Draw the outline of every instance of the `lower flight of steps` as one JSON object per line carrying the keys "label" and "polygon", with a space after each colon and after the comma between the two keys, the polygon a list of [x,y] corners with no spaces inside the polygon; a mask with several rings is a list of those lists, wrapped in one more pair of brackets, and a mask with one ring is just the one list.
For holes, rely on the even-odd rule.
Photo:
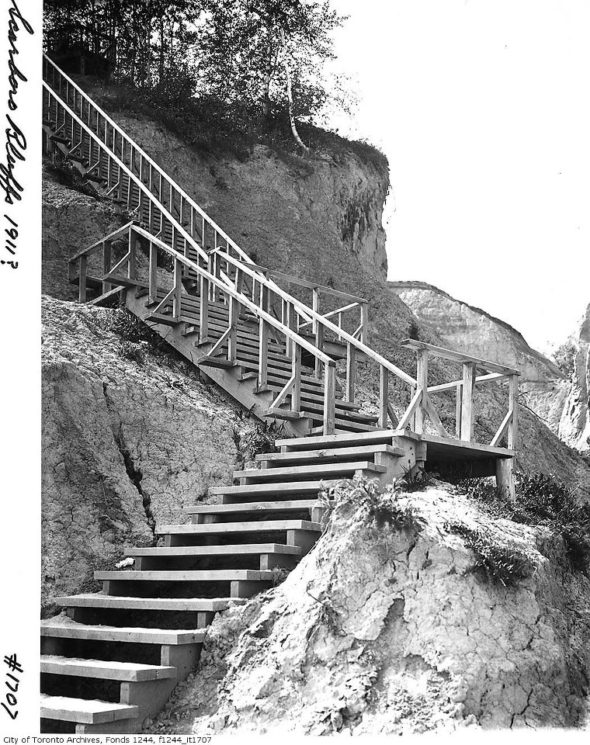
{"label": "lower flight of steps", "polygon": [[197,504],[186,509],[190,523],[159,526],[162,546],[133,548],[134,569],[96,572],[95,577],[104,584],[101,593],[56,598],[57,604],[67,609],[67,615],[41,622],[41,731],[57,733],[136,733],[163,708],[177,682],[184,680],[196,665],[207,628],[216,613],[267,588],[283,578],[312,547],[320,535],[322,515],[327,506],[317,498],[320,491],[335,480],[351,478],[356,474],[388,481],[405,451],[395,446],[391,430],[320,437],[296,438],[278,442],[281,452],[257,456],[259,468],[234,472],[235,485],[209,489],[215,504]]}

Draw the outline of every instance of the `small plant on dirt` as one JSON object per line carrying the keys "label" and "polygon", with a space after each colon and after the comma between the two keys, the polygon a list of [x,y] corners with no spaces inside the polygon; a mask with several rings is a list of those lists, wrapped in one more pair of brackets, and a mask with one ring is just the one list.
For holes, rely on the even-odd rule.
{"label": "small plant on dirt", "polygon": [[404,492],[415,492],[424,490],[427,487],[432,484],[433,481],[432,476],[421,468],[416,467],[412,468],[404,469],[404,474],[400,481],[400,487],[403,487]]}
{"label": "small plant on dirt", "polygon": [[121,356],[140,365],[142,365],[145,361],[145,351],[142,344],[133,342],[124,339],[119,342],[119,350]]}
{"label": "small plant on dirt", "polygon": [[290,573],[288,569],[283,567],[274,567],[271,571],[271,581],[273,588],[283,583],[286,579]]}
{"label": "small plant on dirt", "polygon": [[497,517],[502,517],[533,526],[542,525],[549,528],[563,539],[568,559],[574,569],[590,574],[590,505],[581,503],[577,500],[575,490],[568,487],[550,475],[540,473],[531,475],[519,474],[516,478],[516,503],[512,503],[495,485],[484,479],[477,479],[460,482],[456,485],[460,492],[475,500],[491,514]]}
{"label": "small plant on dirt", "polygon": [[499,583],[504,586],[514,586],[520,581],[531,576],[535,569],[535,565],[528,556],[515,546],[499,544],[487,530],[471,528],[461,523],[450,523],[445,526],[448,531],[461,536],[469,549],[474,553],[476,560],[472,570],[484,577],[489,581]]}
{"label": "small plant on dirt", "polygon": [[254,460],[256,455],[276,452],[276,440],[284,436],[285,429],[283,424],[277,425],[275,421],[259,423],[250,431],[240,437],[240,447],[244,455],[244,460]]}

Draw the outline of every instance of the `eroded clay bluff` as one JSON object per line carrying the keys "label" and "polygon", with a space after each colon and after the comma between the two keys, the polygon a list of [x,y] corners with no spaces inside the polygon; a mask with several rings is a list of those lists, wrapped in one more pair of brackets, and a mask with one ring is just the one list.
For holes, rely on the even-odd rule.
{"label": "eroded clay bluff", "polygon": [[[588,682],[590,675],[590,582],[584,574],[570,571],[561,541],[545,530],[486,516],[470,501],[439,483],[419,493],[397,495],[389,503],[350,490],[347,497],[338,496],[323,537],[282,584],[216,617],[209,630],[198,671],[179,688],[151,732],[197,733],[400,734],[453,731],[460,728],[581,727],[588,723]],[[518,567],[512,578],[504,574],[503,583],[482,573],[477,553],[468,547],[468,535],[478,535],[495,548],[497,560],[506,557]]]}
{"label": "eroded clay bluff", "polygon": [[590,337],[590,305],[581,321],[578,328],[569,341],[571,352],[571,370],[564,372],[551,360],[529,346],[520,332],[501,320],[480,309],[454,298],[447,293],[429,284],[416,281],[412,282],[388,282],[390,289],[408,305],[424,327],[441,339],[442,343],[454,349],[460,349],[474,355],[513,366],[522,373],[520,384],[522,402],[538,415],[541,419],[563,442],[581,452],[590,451],[590,422],[588,417]]}
{"label": "eroded clay bluff", "polygon": [[134,341],[131,333],[125,333],[123,311],[93,308],[43,297],[43,479],[42,516],[43,554],[42,564],[43,608],[50,613],[54,596],[99,589],[92,576],[94,569],[109,568],[125,557],[126,548],[136,545],[155,545],[154,524],[183,522],[183,506],[199,501],[211,486],[228,482],[246,454],[241,448],[254,424],[243,417],[221,391],[199,381],[196,370],[169,353],[156,351],[147,340]]}

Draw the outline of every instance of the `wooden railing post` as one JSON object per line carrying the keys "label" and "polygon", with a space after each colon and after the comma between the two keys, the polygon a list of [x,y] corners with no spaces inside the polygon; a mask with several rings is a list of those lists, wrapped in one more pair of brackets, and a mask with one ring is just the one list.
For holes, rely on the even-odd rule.
{"label": "wooden railing post", "polygon": [[182,270],[183,264],[177,259],[174,260],[174,277],[173,314],[173,318],[176,322],[180,320],[181,310],[182,274]]}
{"label": "wooden railing post", "polygon": [[335,430],[335,365],[324,364],[324,400],[323,423],[323,435],[329,435],[334,434]]}
{"label": "wooden railing post", "polygon": [[268,325],[261,317],[259,320],[259,364],[258,387],[260,389],[264,386],[266,386],[268,381],[268,350],[269,332]]}
{"label": "wooden railing post", "polygon": [[356,377],[357,370],[356,349],[349,341],[347,345],[346,372],[346,384],[345,395],[346,401],[353,403],[355,399]]}
{"label": "wooden railing post", "polygon": [[463,374],[461,404],[461,440],[467,441],[471,442],[473,435],[473,399],[475,372],[475,364],[471,362],[467,362],[463,364]]}
{"label": "wooden railing post", "polygon": [[518,413],[518,394],[519,390],[518,375],[512,375],[509,379],[509,405],[512,415],[508,428],[508,448],[513,449],[517,449],[518,445],[519,430]]}
{"label": "wooden railing post", "polygon": [[79,265],[79,302],[83,303],[86,302],[86,293],[87,289],[86,285],[87,267],[87,255],[80,256]]}
{"label": "wooden railing post", "polygon": [[[314,317],[312,326],[315,337],[315,346],[321,351],[323,351],[324,332],[324,328],[323,324],[318,322]],[[316,313],[320,314],[320,296],[318,288],[314,288],[312,292],[313,297],[312,304],[313,309]],[[321,370],[322,362],[316,357],[315,364],[315,373],[316,377],[319,377]]]}
{"label": "wooden railing post", "polygon": [[[103,246],[103,275],[105,276],[109,274],[111,269],[112,245],[111,241],[104,241]],[[112,288],[112,284],[107,281],[102,281],[102,294],[109,292]]]}
{"label": "wooden railing post", "polygon": [[455,433],[457,438],[461,439],[461,431],[462,409],[462,395],[463,387],[462,382],[456,386],[455,418]]}
{"label": "wooden railing post", "polygon": [[301,408],[301,347],[295,343],[293,344],[292,367],[292,371],[293,385],[291,399],[291,409],[296,412],[299,412]]}
{"label": "wooden railing post", "polygon": [[136,279],[137,275],[137,248],[138,238],[131,226],[129,233],[129,250],[128,273],[128,279]]}
{"label": "wooden railing post", "polygon": [[230,296],[228,297],[229,305],[229,328],[230,332],[228,338],[228,360],[232,362],[236,361],[237,351],[237,327],[239,312],[239,304],[236,298]]}
{"label": "wooden railing post", "polygon": [[387,429],[388,417],[388,385],[389,379],[388,370],[382,366],[380,367],[379,405],[378,426],[382,429]]}
{"label": "wooden railing post", "polygon": [[157,302],[157,264],[158,258],[157,247],[154,243],[150,242],[149,249],[149,255],[148,298],[148,303],[153,304]]}
{"label": "wooden railing post", "polygon": [[424,426],[426,410],[426,398],[428,394],[427,390],[428,386],[428,351],[424,350],[417,350],[417,390],[422,392],[422,398],[416,410],[415,417],[415,432],[421,435],[424,431]]}
{"label": "wooden railing post", "polygon": [[199,324],[199,342],[204,343],[208,338],[208,326],[209,304],[209,298],[210,294],[209,287],[209,280],[201,274],[200,281],[200,301]]}

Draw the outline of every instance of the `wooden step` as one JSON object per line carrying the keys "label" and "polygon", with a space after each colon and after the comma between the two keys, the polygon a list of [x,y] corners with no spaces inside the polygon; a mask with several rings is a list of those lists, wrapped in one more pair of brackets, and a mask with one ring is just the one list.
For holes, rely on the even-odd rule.
{"label": "wooden step", "polygon": [[49,620],[41,621],[41,635],[45,637],[90,640],[110,642],[125,642],[145,644],[179,645],[184,644],[202,643],[205,637],[205,631],[188,629],[184,630],[134,627],[119,627],[96,625],[90,625],[72,622],[61,622]]}
{"label": "wooden step", "polygon": [[[335,418],[344,421],[356,422],[370,424],[378,421],[378,416],[374,415],[371,415],[352,410],[337,410],[336,411],[337,417]],[[302,401],[301,410],[310,414],[312,419],[317,420],[322,420],[324,408],[323,404],[319,404]]]}
{"label": "wooden step", "polygon": [[[288,494],[316,494],[338,479],[331,479],[327,479],[307,481],[296,481],[269,483],[254,484],[235,486],[228,486],[212,487],[208,490],[210,495],[217,495],[237,497],[238,496],[248,496],[252,497],[273,494],[278,500]],[[373,464],[369,464],[365,471],[370,473],[383,473],[383,467],[378,467]]]}
{"label": "wooden step", "polygon": [[382,443],[391,445],[396,432],[389,430],[381,430],[377,429],[373,431],[365,433],[346,433],[331,435],[308,436],[304,437],[280,439],[276,441],[275,446],[291,450],[306,450],[330,448],[347,447],[358,445],[375,444]]}
{"label": "wooden step", "polygon": [[314,532],[321,532],[321,524],[303,520],[275,520],[273,521],[197,524],[164,525],[156,529],[157,534],[184,535],[199,535],[268,532],[280,532],[292,530],[302,530]]}
{"label": "wooden step", "polygon": [[112,703],[98,700],[90,700],[59,696],[51,696],[41,693],[40,698],[41,718],[74,722],[84,724],[101,724],[129,719],[136,719],[139,715],[139,706]]}
{"label": "wooden step", "polygon": [[217,356],[213,356],[203,355],[194,362],[199,366],[211,367],[220,368],[232,368],[237,367],[238,363]]}
{"label": "wooden step", "polygon": [[269,581],[273,578],[271,573],[257,570],[241,569],[234,569],[230,570],[192,570],[188,571],[178,570],[129,570],[95,571],[94,578],[101,581],[112,580],[121,581],[192,582],[247,581]]}
{"label": "wooden step", "polygon": [[290,477],[301,478],[310,476],[315,477],[341,478],[352,477],[356,471],[370,471],[374,473],[382,473],[386,471],[385,467],[376,465],[372,462],[365,460],[334,463],[288,466],[269,469],[250,469],[233,472],[234,479],[255,479],[259,482],[286,479]]}
{"label": "wooden step", "polygon": [[172,666],[163,666],[140,664],[140,663],[73,658],[54,655],[41,655],[40,662],[40,672],[50,674],[132,682],[177,678],[176,668]]}
{"label": "wooden step", "polygon": [[310,462],[324,462],[346,460],[356,457],[369,458],[378,453],[386,453],[398,457],[404,456],[404,451],[391,445],[379,443],[362,446],[335,448],[325,448],[314,450],[301,450],[282,453],[269,453],[256,455],[256,461],[265,463],[268,468],[280,467],[289,464],[304,464]]}
{"label": "wooden step", "polygon": [[121,596],[111,596],[100,593],[91,593],[72,596],[63,596],[55,598],[55,604],[70,608],[94,608],[157,611],[194,611],[198,612],[203,611],[217,612],[227,609],[230,603],[230,598],[152,598]]}
{"label": "wooden step", "polygon": [[154,547],[133,549],[128,552],[130,556],[141,557],[167,558],[186,557],[248,555],[253,554],[260,555],[267,554],[303,556],[301,547],[270,543],[261,543],[259,544],[239,544],[211,546]]}
{"label": "wooden step", "polygon": [[285,501],[263,502],[253,502],[225,504],[198,505],[184,508],[185,513],[193,515],[212,515],[216,514],[221,515],[237,513],[270,512],[283,512],[309,510],[318,505],[318,500],[299,500]]}

